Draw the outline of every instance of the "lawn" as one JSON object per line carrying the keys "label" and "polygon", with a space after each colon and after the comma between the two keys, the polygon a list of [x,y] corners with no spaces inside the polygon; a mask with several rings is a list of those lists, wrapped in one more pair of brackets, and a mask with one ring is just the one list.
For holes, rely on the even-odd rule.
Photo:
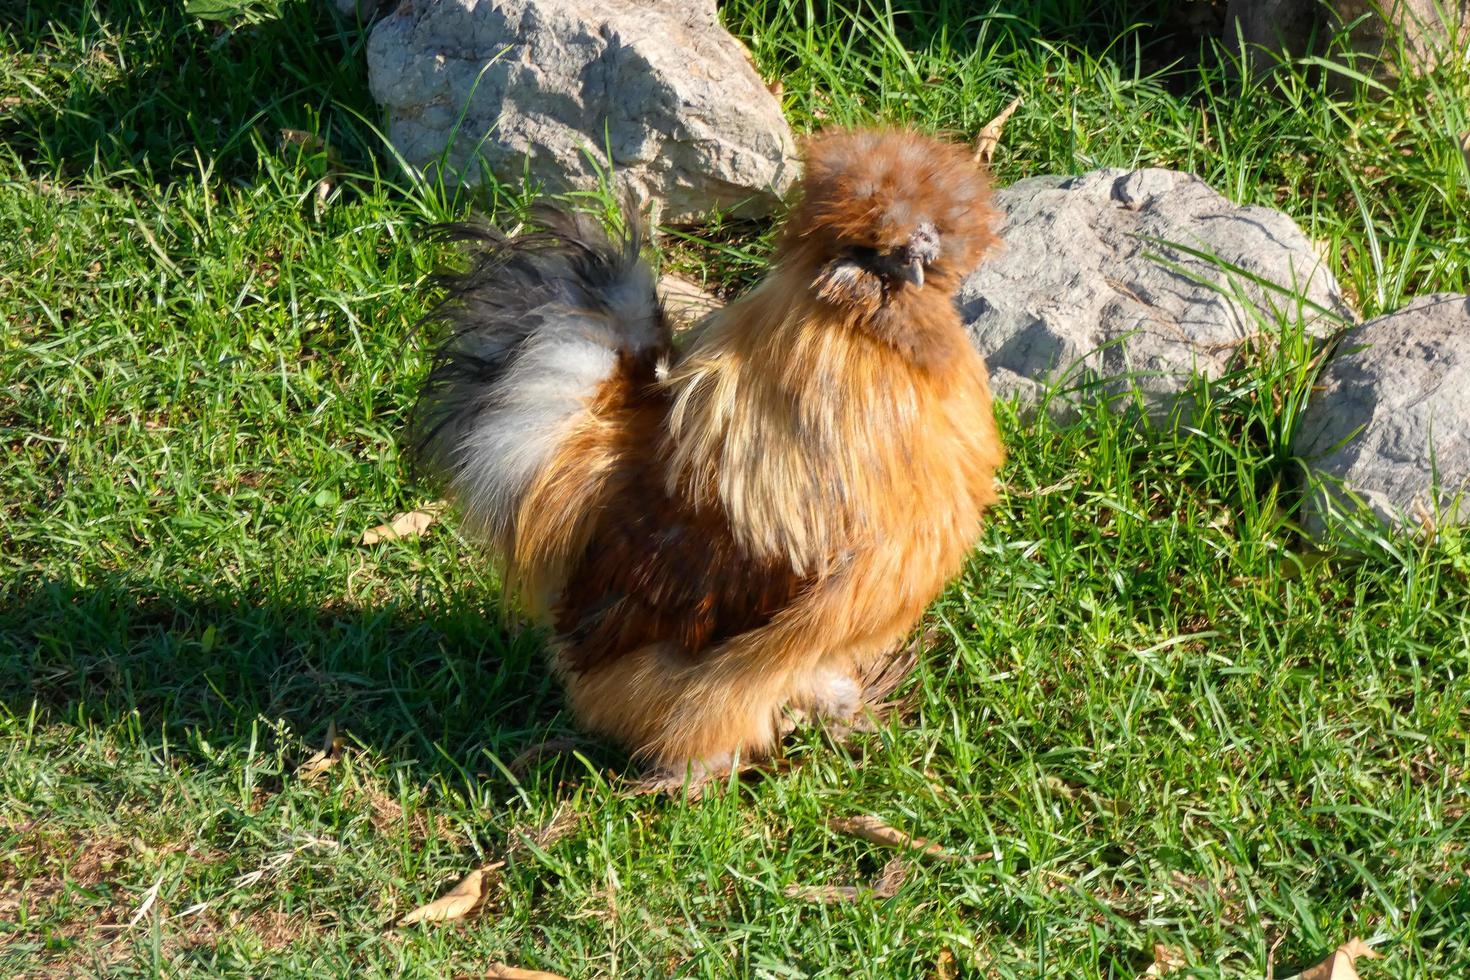
{"label": "lawn", "polygon": [[[1162,952],[1179,976],[1286,977],[1359,936],[1385,957],[1360,963],[1363,978],[1470,975],[1470,535],[1390,536],[1318,552],[1294,530],[1301,466],[1287,446],[1317,361],[1300,342],[1242,364],[1193,427],[1145,429],[1105,406],[1066,427],[999,408],[1011,453],[1003,497],[965,575],[931,608],[905,714],[849,742],[812,728],[793,735],[780,771],[744,778],[698,802],[628,794],[629,760],[574,733],[536,638],[500,609],[494,576],[446,518],[420,537],[363,546],[362,531],[438,496],[406,469],[398,438],[427,357],[414,325],[436,298],[428,277],[441,255],[422,230],[475,207],[512,221],[538,191],[497,185],[476,201],[403,175],[366,91],[362,31],[318,0],[252,0],[218,21],[145,0],[0,1],[0,975],[11,976],[481,976],[496,961],[573,976],[1136,977]],[[1365,317],[1432,290],[1470,291],[1470,172],[1456,136],[1470,129],[1470,72],[1462,64],[1398,86],[1332,85],[1317,62],[1244,83],[1213,44],[1189,37],[1172,4],[918,2],[906,13],[863,0],[849,19],[805,0],[728,0],[722,17],[748,43],[799,130],[882,117],[969,138],[1016,94],[1024,97],[995,159],[997,182],[1108,165],[1188,168],[1236,201],[1282,207],[1305,227]],[[665,244],[664,262],[724,289],[751,280],[769,253],[770,227],[720,223]],[[908,854],[898,890],[824,905],[799,888],[871,883],[896,852],[831,829],[830,820],[869,814],[971,861]],[[479,915],[458,923],[394,928],[393,920],[481,866],[499,862]],[[334,732],[343,740],[330,765],[302,767]]]}

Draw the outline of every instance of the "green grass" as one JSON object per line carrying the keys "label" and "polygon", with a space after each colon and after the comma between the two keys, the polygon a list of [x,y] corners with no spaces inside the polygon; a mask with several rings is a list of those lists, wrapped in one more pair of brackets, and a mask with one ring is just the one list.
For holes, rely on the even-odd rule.
{"label": "green grass", "polygon": [[[594,744],[510,770],[528,745],[574,734],[534,637],[502,622],[492,577],[447,521],[421,539],[360,547],[360,531],[435,496],[407,474],[396,441],[425,359],[411,327],[434,299],[424,280],[437,257],[417,232],[469,205],[402,176],[374,128],[358,29],[309,0],[248,4],[258,21],[205,22],[145,1],[0,3],[0,974],[17,975],[479,976],[493,959],[581,976],[929,976],[950,957],[959,975],[1133,977],[1149,965],[1156,942],[1181,950],[1193,976],[1286,976],[1357,934],[1386,953],[1363,977],[1459,976],[1470,970],[1470,560],[1466,536],[1386,540],[1352,552],[1311,552],[1291,529],[1298,467],[1285,444],[1311,383],[1310,350],[1298,343],[1241,368],[1193,430],[1147,432],[1100,408],[1067,429],[1001,412],[1011,451],[1004,498],[967,572],[933,608],[910,718],[846,746],[807,730],[789,744],[790,768],[696,803],[623,795],[626,759]],[[1106,165],[1187,167],[1236,200],[1284,207],[1307,229],[1367,316],[1423,291],[1467,289],[1470,176],[1454,136],[1470,129],[1470,75],[1450,68],[1393,90],[1335,93],[1310,63],[1241,84],[1210,46],[1163,37],[1161,5],[921,3],[913,13],[863,3],[853,28],[818,4],[729,0],[723,17],[751,46],[798,128],[885,117],[968,137],[1016,93],[1025,96],[995,162],[999,181]],[[982,862],[914,861],[897,896],[822,907],[785,896],[788,885],[868,882],[891,855],[825,828],[830,817],[870,813]],[[769,228],[716,225],[667,257],[733,285],[760,272]],[[383,926],[482,863],[505,857],[485,914],[462,925],[392,930]],[[348,739],[343,759],[314,781],[294,773],[334,724]],[[281,140],[282,128],[318,135],[346,170],[317,198],[330,164],[321,143]],[[532,195],[503,186],[485,206],[506,218]],[[575,822],[560,840],[523,841],[558,813]]]}

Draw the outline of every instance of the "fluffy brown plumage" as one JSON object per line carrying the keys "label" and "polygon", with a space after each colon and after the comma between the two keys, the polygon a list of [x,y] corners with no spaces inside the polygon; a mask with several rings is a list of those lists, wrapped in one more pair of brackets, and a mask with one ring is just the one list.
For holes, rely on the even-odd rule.
{"label": "fluffy brown plumage", "polygon": [[993,423],[985,368],[962,329],[951,298],[960,280],[992,244],[987,184],[964,150],[908,131],[854,131],[823,135],[806,145],[806,173],[771,272],[760,285],[708,321],[680,351],[674,347],[635,236],[614,244],[583,218],[548,214],[549,234],[506,240],[484,232],[480,265],[460,282],[447,309],[456,329],[443,346],[416,413],[420,454],[442,470],[471,527],[484,537],[525,606],[551,626],[554,664],[579,723],[620,741],[670,773],[715,772],[773,748],[786,710],[848,719],[862,708],[862,676],[891,654],[963,561],[977,534],[1004,454]]}

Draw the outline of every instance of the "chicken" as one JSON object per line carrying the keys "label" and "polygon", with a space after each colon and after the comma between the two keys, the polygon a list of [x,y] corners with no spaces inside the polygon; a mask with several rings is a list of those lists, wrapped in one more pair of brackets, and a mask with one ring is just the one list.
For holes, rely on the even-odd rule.
{"label": "chicken", "polygon": [[955,288],[993,242],[987,180],[963,149],[907,130],[858,130],[816,136],[804,147],[804,176],[769,275],[676,347],[635,229],[611,237],[585,215],[543,213],[544,232],[505,237],[482,227],[459,228],[477,259],[452,281],[442,316],[448,327],[415,410],[412,436],[418,458],[440,473],[470,532],[501,562],[506,590],[549,629],[552,663],[580,725],[622,743],[672,778],[713,775],[771,752],[790,713],[850,721],[864,708],[864,679],[894,655],[929,603],[961,568],[994,495],[994,474],[1003,461],[984,368],[952,305]]}

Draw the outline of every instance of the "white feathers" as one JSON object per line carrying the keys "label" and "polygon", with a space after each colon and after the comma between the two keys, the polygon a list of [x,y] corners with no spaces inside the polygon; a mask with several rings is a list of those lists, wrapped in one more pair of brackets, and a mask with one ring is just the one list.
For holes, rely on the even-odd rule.
{"label": "white feathers", "polygon": [[514,517],[521,497],[600,386],[611,376],[616,364],[616,339],[607,328],[591,329],[591,316],[581,311],[564,310],[549,314],[537,332],[528,337],[511,361],[510,366],[487,395],[486,404],[452,452],[451,490],[469,521],[499,534],[506,530]]}
{"label": "white feathers", "polygon": [[441,345],[415,411],[418,454],[444,476],[470,527],[501,548],[513,538],[521,501],[603,387],[617,373],[619,357],[668,346],[669,336],[655,291],[652,272],[638,255],[638,229],[613,242],[594,222],[580,215],[546,214],[549,232],[507,239],[470,230],[467,240],[488,244],[468,273],[450,282],[452,299],[439,315],[453,329]]}
{"label": "white feathers", "polygon": [[628,349],[638,351],[662,344],[667,336],[666,329],[658,313],[657,304],[649,301],[655,294],[655,283],[650,269],[641,263],[630,270],[626,277],[604,289],[598,298],[607,308],[612,321],[618,325],[622,342]]}

